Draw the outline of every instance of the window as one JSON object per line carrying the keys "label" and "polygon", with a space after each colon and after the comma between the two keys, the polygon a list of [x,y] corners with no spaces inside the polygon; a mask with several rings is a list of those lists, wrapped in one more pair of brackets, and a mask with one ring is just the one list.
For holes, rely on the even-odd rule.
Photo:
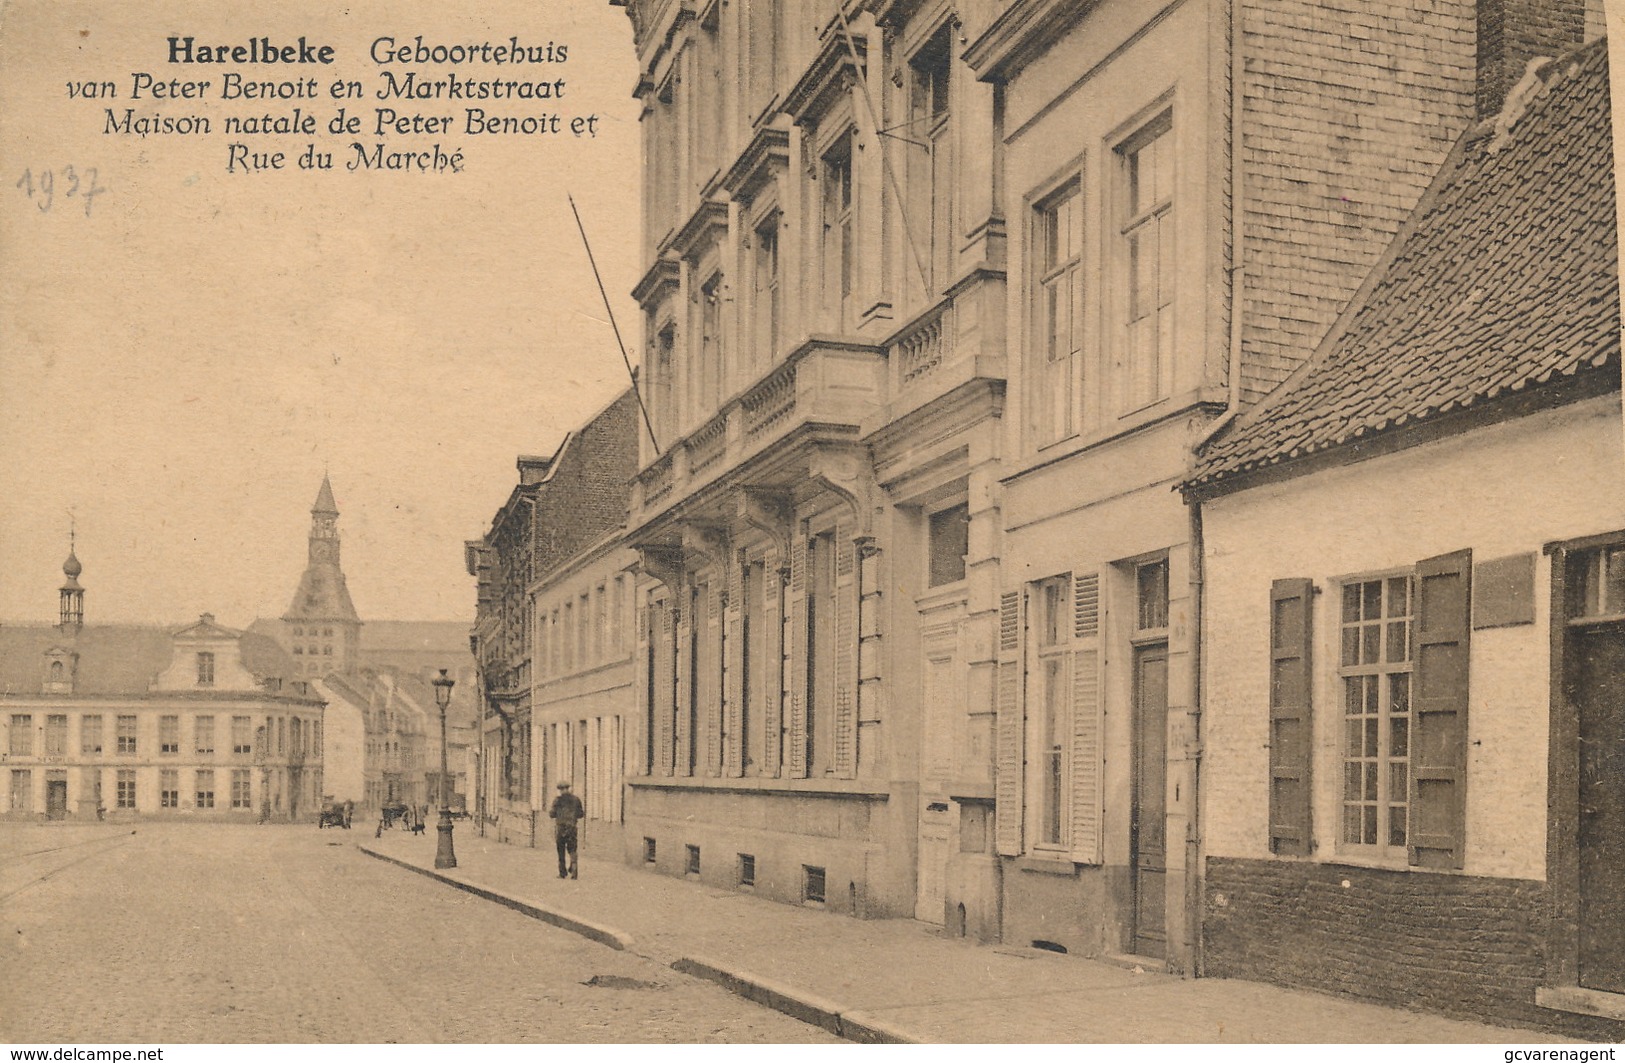
{"label": "window", "polygon": [[200,769],[195,774],[195,808],[200,809],[211,809],[215,807],[215,786],[214,771],[210,769]]}
{"label": "window", "polygon": [[1036,690],[1039,717],[1037,845],[1060,846],[1065,838],[1066,758],[1070,711],[1070,678],[1068,666],[1070,575],[1066,574],[1045,580],[1035,585],[1037,651]]}
{"label": "window", "polygon": [[81,755],[99,755],[103,752],[102,735],[102,717],[98,715],[86,715],[81,718]]}
{"label": "window", "polygon": [[232,740],[232,753],[237,754],[250,754],[252,750],[252,721],[250,717],[244,716],[233,716],[231,720]]}
{"label": "window", "polygon": [[738,884],[742,887],[754,887],[756,875],[756,861],[753,854],[738,854]]}
{"label": "window", "polygon": [[606,586],[601,582],[594,592],[593,609],[593,623],[594,639],[593,654],[595,662],[602,662],[605,656],[607,615],[605,599],[606,595]]}
{"label": "window", "polygon": [[[911,149],[907,169],[910,229],[919,246],[910,251],[909,271],[923,269],[923,289],[934,296],[951,278],[953,259],[953,176],[951,150],[950,100],[954,23],[948,22],[912,57],[908,65],[909,116],[905,138]],[[922,290],[911,282],[904,289],[912,293]],[[916,251],[922,261],[911,261]]]}
{"label": "window", "polygon": [[1075,432],[1081,370],[1082,326],[1082,289],[1081,260],[1083,239],[1080,184],[1076,177],[1037,205],[1034,229],[1035,256],[1034,327],[1038,365],[1033,387],[1034,428],[1039,446],[1062,440]]}
{"label": "window", "polygon": [[132,769],[121,769],[117,771],[116,782],[116,808],[120,809],[133,810],[137,808],[136,793],[136,772]]}
{"label": "window", "polygon": [[657,848],[656,839],[649,837],[643,837],[643,861],[647,864],[656,864]]}
{"label": "window", "polygon": [[33,727],[31,714],[12,714],[9,732],[9,754],[15,756],[33,756]]}
{"label": "window", "polygon": [[825,901],[826,893],[826,869],[822,867],[803,865],[803,903],[822,905]]}
{"label": "window", "polygon": [[1343,845],[1373,848],[1380,855],[1404,851],[1407,837],[1412,661],[1412,582],[1409,574],[1346,583],[1342,586],[1339,670],[1343,700],[1343,787],[1341,813]]}
{"label": "window", "polygon": [[968,504],[962,503],[929,515],[928,525],[928,586],[935,587],[965,579],[966,573],[966,555],[968,551],[969,514]]}
{"label": "window", "polygon": [[1128,413],[1169,395],[1173,360],[1173,315],[1176,257],[1173,218],[1174,188],[1171,113],[1164,113],[1118,149],[1126,184],[1120,230],[1125,331],[1112,368],[1118,413]]}
{"label": "window", "polygon": [[195,751],[199,754],[211,755],[215,752],[214,741],[214,716],[200,715],[195,718],[194,728],[195,736]]}
{"label": "window", "polygon": [[28,769],[12,769],[10,779],[10,807],[12,811],[26,813],[32,811],[32,771]]}
{"label": "window", "polygon": [[849,132],[839,137],[835,146],[822,158],[821,175],[822,183],[822,280],[826,318],[837,329],[849,325],[849,301],[854,288],[852,162]]}
{"label": "window", "polygon": [[754,230],[752,259],[753,265],[752,300],[753,312],[753,338],[755,349],[752,353],[753,363],[758,368],[768,366],[777,359],[780,330],[780,294],[779,231],[782,215],[774,210]]}
{"label": "window", "polygon": [[160,807],[166,809],[175,809],[179,807],[179,793],[178,770],[174,769],[163,769],[160,773]]}
{"label": "window", "polygon": [[65,677],[65,666],[61,660],[51,661],[49,672],[51,683],[59,683],[64,681]]}
{"label": "window", "polygon": [[562,622],[563,626],[563,669],[567,673],[573,669],[574,663],[574,646],[575,640],[574,607],[573,602],[567,602],[564,606]]}
{"label": "window", "polygon": [[68,738],[68,720],[66,715],[53,714],[47,716],[45,721],[44,750],[46,756],[65,756]]}
{"label": "window", "polygon": [[836,608],[835,535],[832,531],[816,535],[808,544],[807,560],[809,571],[805,603],[807,629],[805,644],[807,648],[805,708],[805,747],[809,776],[823,775],[830,766],[829,752],[832,741],[836,675],[835,630]]}
{"label": "window", "polygon": [[137,719],[135,715],[119,715],[116,719],[116,750],[119,755],[133,755],[137,753]]}
{"label": "window", "polygon": [[694,409],[696,417],[706,417],[720,404],[726,372],[726,349],[724,327],[723,304],[726,297],[724,274],[719,270],[710,275],[703,283],[700,290],[701,315],[699,360],[694,377],[698,392],[695,396]]}
{"label": "window", "polygon": [[700,847],[695,845],[685,845],[685,869],[687,875],[698,877],[700,873]]}
{"label": "window", "polygon": [[1141,634],[1167,628],[1169,612],[1169,577],[1168,562],[1163,560],[1140,565],[1136,568],[1137,599],[1137,629]]}
{"label": "window", "polygon": [[1625,545],[1617,545],[1576,553],[1570,557],[1566,582],[1566,615],[1569,620],[1590,622],[1625,617]]}
{"label": "window", "polygon": [[179,754],[179,717],[175,715],[166,715],[159,718],[159,738],[161,754]]}
{"label": "window", "polygon": [[231,808],[237,810],[251,809],[251,794],[250,771],[246,769],[233,769],[231,775]]}
{"label": "window", "polygon": [[197,674],[197,686],[212,686],[215,681],[215,655],[211,652],[200,652],[196,654]]}

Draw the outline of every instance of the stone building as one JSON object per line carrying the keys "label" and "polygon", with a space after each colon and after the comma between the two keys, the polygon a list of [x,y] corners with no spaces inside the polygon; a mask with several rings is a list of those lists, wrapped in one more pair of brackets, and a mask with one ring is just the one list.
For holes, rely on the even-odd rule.
{"label": "stone building", "polygon": [[1620,395],[1620,305],[1608,64],[1601,40],[1575,52],[1582,31],[1579,5],[1547,4],[1538,12],[1563,29],[1538,43],[1547,60],[1480,100],[1480,121],[1460,137],[1401,233],[1304,367],[1212,441],[1184,486],[1201,526],[1206,578],[1203,800],[1205,970],[1612,1041],[1625,1034],[1625,864],[1618,839],[1625,820],[1625,508]]}
{"label": "stone building", "polygon": [[329,477],[324,474],[311,514],[306,565],[288,609],[279,620],[256,619],[248,631],[273,638],[292,656],[296,673],[327,700],[330,747],[327,797],[337,801],[353,800],[372,810],[383,803],[425,804],[439,798],[439,709],[429,683],[443,667],[457,683],[448,712],[448,796],[455,808],[465,807],[471,786],[476,684],[466,625],[454,622],[361,620],[351,598],[341,560],[339,514]]}
{"label": "stone building", "polygon": [[485,822],[502,839],[531,845],[548,836],[547,811],[558,782],[569,781],[588,810],[584,842],[589,851],[621,855],[623,791],[628,759],[627,718],[635,700],[632,689],[635,636],[634,556],[624,545],[629,480],[635,468],[639,416],[635,396],[628,390],[580,428],[569,433],[550,458],[519,458],[520,480],[484,539],[467,544],[468,570],[480,580],[474,638],[486,697]]}
{"label": "stone building", "polygon": [[268,637],[222,627],[208,614],[183,629],[85,623],[81,564],[70,550],[58,624],[0,626],[0,771],[6,775],[3,814],[8,819],[193,818],[291,821],[312,815],[323,786],[323,701],[312,695],[290,656]]}

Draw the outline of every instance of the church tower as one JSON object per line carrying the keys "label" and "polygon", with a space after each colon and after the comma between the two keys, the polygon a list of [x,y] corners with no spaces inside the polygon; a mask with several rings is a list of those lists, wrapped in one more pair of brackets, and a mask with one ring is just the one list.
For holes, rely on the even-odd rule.
{"label": "church tower", "polygon": [[59,626],[64,633],[77,634],[82,627],[84,616],[83,598],[84,591],[77,578],[82,573],[82,566],[76,556],[70,532],[70,552],[62,567],[66,582],[59,588]]}
{"label": "church tower", "polygon": [[358,658],[360,621],[350,597],[340,563],[340,542],[337,524],[339,515],[328,478],[325,474],[311,512],[307,565],[290,607],[282,617],[283,643],[292,652],[299,676],[314,677],[353,670]]}

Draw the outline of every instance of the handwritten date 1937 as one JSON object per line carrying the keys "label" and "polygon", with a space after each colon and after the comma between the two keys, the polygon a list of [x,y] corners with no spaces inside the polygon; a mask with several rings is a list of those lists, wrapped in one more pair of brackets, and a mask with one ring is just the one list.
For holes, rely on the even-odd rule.
{"label": "handwritten date 1937", "polygon": [[97,183],[97,169],[88,167],[81,171],[68,164],[58,172],[51,170],[35,171],[27,168],[13,187],[23,190],[25,195],[43,213],[50,212],[58,197],[77,198],[83,202],[85,216],[90,215],[95,197],[109,190]]}

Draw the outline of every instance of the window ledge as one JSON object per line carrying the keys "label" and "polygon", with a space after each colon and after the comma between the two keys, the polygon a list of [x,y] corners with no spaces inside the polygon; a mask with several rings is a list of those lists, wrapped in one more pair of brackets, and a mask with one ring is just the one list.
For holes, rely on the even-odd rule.
{"label": "window ledge", "polygon": [[1614,993],[1575,986],[1541,987],[1536,989],[1535,999],[1536,1005],[1551,1010],[1619,1020],[1625,1020],[1625,994]]}
{"label": "window ledge", "polygon": [[1015,862],[1015,868],[1020,871],[1072,877],[1076,875],[1077,867],[1067,854],[1057,853],[1053,855],[1047,854],[1032,854],[1017,858]]}

